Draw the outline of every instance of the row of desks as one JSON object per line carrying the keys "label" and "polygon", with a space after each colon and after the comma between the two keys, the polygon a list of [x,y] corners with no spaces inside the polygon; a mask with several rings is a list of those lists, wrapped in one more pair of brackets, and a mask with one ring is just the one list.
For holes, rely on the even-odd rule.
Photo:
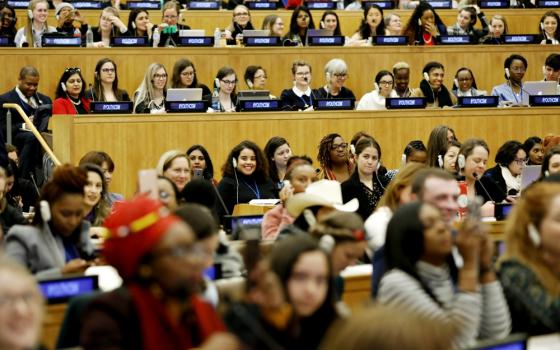
{"label": "row of desks", "polygon": [[[493,14],[501,14],[506,17],[510,33],[522,34],[539,33],[539,23],[541,16],[549,9],[488,9],[484,11],[489,22]],[[187,10],[182,14],[180,23],[189,25],[192,29],[205,29],[207,34],[211,36],[216,27],[225,28],[232,23],[232,11]],[[342,33],[347,36],[351,36],[358,28],[363,17],[363,11],[337,11],[340,20]],[[272,13],[279,15],[284,20],[286,34],[289,29],[290,18],[292,11],[282,9],[274,11],[259,11],[255,10],[251,12],[253,25],[257,28],[261,28],[264,17]],[[457,20],[457,9],[443,9],[437,11],[443,22],[449,26],[454,25]],[[90,25],[98,27],[100,10],[80,10]],[[412,10],[385,10],[384,15],[393,12],[401,16],[404,27],[412,14]],[[26,23],[27,14],[26,10],[16,10],[18,19],[17,27],[23,27]],[[151,22],[157,24],[162,21],[161,11],[149,11]],[[318,28],[323,11],[313,10],[312,14],[315,24]],[[50,10],[48,23],[54,26],[58,25],[54,15],[54,10]],[[121,18],[126,25],[128,20],[129,10],[121,10]]]}

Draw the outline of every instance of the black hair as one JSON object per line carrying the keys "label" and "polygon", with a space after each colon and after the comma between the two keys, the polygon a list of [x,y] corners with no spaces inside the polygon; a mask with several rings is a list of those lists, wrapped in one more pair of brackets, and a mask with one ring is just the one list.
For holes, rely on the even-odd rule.
{"label": "black hair", "polygon": [[[539,22],[539,25],[538,32],[543,34],[544,36],[544,29],[539,26],[544,25],[544,21],[547,17],[551,17],[555,18],[556,22],[557,25],[556,30],[554,33],[554,39],[559,40],[560,40],[560,16],[554,11],[546,11],[542,16]],[[546,37],[543,38],[546,39]]]}
{"label": "black hair", "polygon": [[321,22],[324,22],[326,16],[331,15],[335,17],[337,21],[337,25],[333,33],[334,36],[342,36],[340,25],[340,21],[338,16],[336,12],[332,10],[326,10],[323,14],[321,18]]}
{"label": "black hair", "polygon": [[[225,67],[220,68],[217,73],[216,75],[216,79],[220,80],[220,81],[225,77],[232,74],[235,75],[235,79],[236,83],[234,88],[231,94],[231,98],[233,103],[236,103],[236,91],[237,87],[238,77],[236,73],[233,68],[227,66],[223,66]],[[219,85],[217,87],[219,90]]]}
{"label": "black hair", "polygon": [[[385,26],[383,10],[379,5],[370,3],[364,8],[363,13],[363,17],[358,31],[363,39],[367,39],[373,36],[385,36]],[[379,24],[376,29],[376,33],[372,33],[369,25],[367,22],[367,16],[369,12],[372,8],[376,9],[380,12],[381,16],[381,20]]]}
{"label": "black hair", "polygon": [[193,62],[185,58],[181,58],[176,61],[173,68],[172,72],[172,88],[181,88],[184,86],[181,82],[181,75],[182,71],[189,67],[192,67],[194,76],[193,75],[193,80],[191,86],[186,86],[186,88],[196,88],[200,87],[197,78],[196,69]]}
{"label": "black hair", "polygon": [[290,31],[289,35],[299,35],[300,31],[300,29],[298,26],[297,22],[297,18],[300,12],[305,12],[309,17],[309,24],[307,28],[308,29],[315,29],[315,26],[312,15],[310,11],[307,7],[303,6],[298,6],[293,10],[290,21]]}
{"label": "black hair", "polygon": [[[510,68],[513,61],[516,60],[521,60],[524,65],[525,69],[529,68],[528,67],[528,63],[525,57],[522,56],[518,54],[513,54],[509,56],[504,60],[504,69],[508,69]],[[504,73],[505,78],[509,80],[509,78]]]}
{"label": "black hair", "polygon": [[424,67],[422,71],[424,73],[428,73],[428,74],[434,69],[440,69],[444,70],[444,67],[442,63],[435,61],[430,61],[432,62],[428,62]]}
{"label": "black hair", "polygon": [[471,6],[467,6],[467,7],[462,8],[459,10],[459,14],[461,11],[465,11],[469,13],[470,15],[469,29],[471,29],[476,25],[477,19],[477,15],[476,10],[475,8]]}
{"label": "black hair", "polygon": [[542,145],[542,139],[537,136],[533,136],[528,138],[527,138],[523,144],[523,148],[527,154],[528,155],[533,147],[538,144]]}
{"label": "black hair", "polygon": [[[203,178],[207,180],[212,180],[214,176],[214,169],[212,161],[209,154],[206,149],[202,145],[196,144],[192,146],[186,151],[187,158],[191,156],[190,155],[193,151],[197,150],[201,152],[205,160],[206,166],[206,167],[203,171]],[[191,164],[192,166],[192,162],[191,160]]]}
{"label": "black hair", "polygon": [[254,83],[254,77],[258,70],[262,70],[266,73],[263,67],[261,66],[259,66],[251,65],[247,67],[244,74],[244,80],[245,82],[249,81],[252,83]]}
{"label": "black hair", "polygon": [[426,145],[425,147],[424,143],[420,140],[413,140],[408,143],[405,148],[403,152],[407,159],[408,161],[409,156],[414,152],[418,151],[427,153]]}
{"label": "black hair", "polygon": [[506,167],[512,162],[514,161],[519,150],[523,150],[523,145],[519,141],[511,140],[504,143],[498,150],[495,157],[495,162],[500,165]]}
{"label": "black hair", "polygon": [[384,76],[391,76],[391,77],[393,81],[393,88],[395,84],[394,81],[395,81],[393,73],[387,70],[381,70],[376,74],[375,79],[374,78],[376,85],[377,83],[378,87],[381,80]]}
{"label": "black hair", "polygon": [[55,94],[56,98],[70,98],[66,91],[62,89],[62,85],[66,86],[66,83],[71,76],[77,73],[82,81],[82,87],[79,96],[80,99],[84,97],[85,90],[87,85],[79,68],[68,68],[64,70],[64,71],[57,85],[57,88]]}
{"label": "black hair", "polygon": [[290,146],[288,142],[285,138],[279,136],[275,136],[270,138],[265,146],[264,151],[266,158],[268,163],[269,175],[271,179],[274,183],[278,183],[280,180],[278,174],[278,170],[276,164],[274,160],[272,160],[277,149],[281,146],[286,145]]}
{"label": "black hair", "polygon": [[[467,67],[462,67],[458,69],[455,75],[455,79],[458,79],[458,74],[463,71],[467,71],[471,74],[472,80],[472,87],[475,89],[477,89],[476,80],[475,82],[475,77],[471,69]],[[453,85],[453,90],[456,90],[460,87],[456,86],[455,81]]]}
{"label": "black hair", "polygon": [[[138,34],[135,22],[136,18],[143,12],[149,15],[148,11],[144,9],[132,9],[129,14],[128,21],[127,25],[128,31],[134,35],[138,35]],[[147,32],[146,35],[147,37]]]}
{"label": "black hair", "polygon": [[403,35],[408,37],[409,45],[422,42],[422,34],[423,30],[420,24],[419,26],[419,21],[424,13],[429,10],[434,14],[435,23],[436,27],[440,28],[445,26],[443,22],[433,7],[426,1],[421,1],[418,5],[414,10],[404,30],[403,31]]}
{"label": "black hair", "polygon": [[234,177],[235,170],[233,164],[233,159],[237,160],[240,154],[243,149],[248,149],[252,150],[255,154],[256,158],[256,168],[252,175],[258,183],[265,183],[268,178],[268,164],[262,151],[257,144],[253,142],[248,140],[244,140],[234,147],[230,152],[222,168],[222,177]]}
{"label": "black hair", "polygon": [[[421,202],[412,202],[403,205],[397,209],[388,224],[387,229],[387,234],[385,246],[385,256],[387,271],[397,268],[415,279],[430,297],[439,304],[442,304],[435,296],[430,288],[420,277],[416,265],[424,253],[424,225],[420,218],[420,213],[423,206],[428,205]],[[447,262],[452,280],[456,283],[458,279],[458,271],[453,259],[452,253],[448,255]]]}
{"label": "black hair", "polygon": [[549,66],[550,67],[554,70],[560,70],[560,55],[555,53],[553,53],[548,56],[547,57],[545,61],[545,66]]}
{"label": "black hair", "polygon": [[[4,30],[2,27],[2,30],[3,34],[7,34],[13,36],[15,36],[17,32],[16,23],[17,25],[17,15],[15,9],[11,6],[7,4],[2,4],[4,5],[0,5],[0,12],[4,9],[8,9],[12,14],[13,18],[13,20],[10,27]],[[3,22],[5,14],[2,14],[0,18],[0,23]]]}

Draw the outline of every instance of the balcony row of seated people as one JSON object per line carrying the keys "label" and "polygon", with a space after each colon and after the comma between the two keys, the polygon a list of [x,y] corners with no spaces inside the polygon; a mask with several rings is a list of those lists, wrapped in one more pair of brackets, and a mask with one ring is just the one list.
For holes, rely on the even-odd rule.
{"label": "balcony row of seated people", "polygon": [[[446,26],[428,2],[421,2],[415,8],[408,22],[404,27],[398,14],[392,13],[385,16],[382,8],[375,4],[367,6],[363,11],[363,18],[359,27],[344,43],[349,46],[368,46],[372,37],[389,35],[396,36],[405,36],[408,45],[437,45],[439,35],[468,35],[471,43],[500,44],[504,43],[504,35],[509,34],[507,22],[504,16],[494,15],[489,21],[477,5],[460,8],[455,24]],[[180,30],[189,29],[179,3],[174,1],[169,1],[163,5],[160,25],[152,23],[147,10],[131,10],[127,25],[122,21],[116,8],[108,7],[101,11],[98,26],[92,27],[94,47],[110,47],[112,38],[126,36],[146,37],[153,46],[152,35],[157,27],[160,37],[157,46],[177,46]],[[32,0],[29,4],[29,15],[23,28],[16,29],[17,18],[14,8],[6,6],[1,10],[2,17],[0,35],[8,36],[16,46],[40,47],[42,34],[56,32],[71,36],[80,36],[84,44],[88,26],[85,17],[69,3],[59,3],[55,10],[57,21],[56,28],[47,24],[48,4],[46,0]],[[287,31],[281,17],[275,14],[267,15],[262,24],[262,29],[269,31],[270,35],[282,38],[282,44],[289,46],[298,46],[307,45],[307,30],[317,28],[310,11],[304,6],[294,8]],[[249,9],[243,5],[238,5],[233,10],[232,23],[222,31],[228,45],[236,45],[236,39],[243,31],[256,29],[252,22]],[[546,11],[534,29],[538,35],[536,42],[543,44],[559,44],[560,34],[559,28],[560,18],[555,11]],[[338,36],[342,35],[339,18],[335,11],[329,10],[323,13],[319,26]],[[482,26],[477,26],[477,19]]]}
{"label": "balcony row of seated people", "polygon": [[[398,62],[390,70],[380,70],[374,77],[374,88],[358,99],[352,91],[344,86],[350,75],[345,61],[340,59],[332,59],[324,67],[326,85],[312,90],[312,67],[304,61],[295,61],[292,65],[291,71],[294,83],[292,88],[284,89],[279,96],[283,110],[298,111],[312,111],[318,99],[343,99],[355,101],[357,110],[380,110],[385,109],[386,98],[411,97],[425,97],[428,107],[451,107],[457,104],[457,97],[466,96],[499,96],[500,105],[529,105],[529,94],[523,87],[523,79],[528,66],[527,60],[522,55],[512,54],[504,62],[505,83],[495,86],[490,92],[481,89],[477,86],[474,74],[468,67],[462,67],[456,72],[451,90],[444,85],[445,69],[440,62],[429,62],[422,69],[423,78],[418,89],[409,86],[411,68],[406,62]],[[118,86],[119,79],[116,63],[107,57],[97,61],[94,71],[94,82],[88,88],[80,68],[66,68],[57,84],[55,99],[53,105],[53,114],[77,115],[90,113],[90,101],[102,102],[133,101],[133,113],[166,113],[165,103],[168,88],[198,88],[202,90],[202,98],[209,106],[207,112],[236,112],[238,103],[237,93],[239,78],[236,72],[230,67],[223,67],[217,72],[212,90],[198,80],[194,64],[189,59],[180,59],[175,63],[171,77],[164,66],[158,63],[152,63],[148,68],[140,85],[131,99],[128,93]],[[261,66],[248,66],[244,74],[244,80],[249,90],[266,90],[267,72]],[[545,81],[558,82],[560,70],[560,55],[550,54],[545,61],[543,72]],[[33,66],[25,71],[32,78],[38,77],[39,73]],[[26,77],[19,77],[20,83],[25,83]],[[213,97],[216,103],[210,105]]]}

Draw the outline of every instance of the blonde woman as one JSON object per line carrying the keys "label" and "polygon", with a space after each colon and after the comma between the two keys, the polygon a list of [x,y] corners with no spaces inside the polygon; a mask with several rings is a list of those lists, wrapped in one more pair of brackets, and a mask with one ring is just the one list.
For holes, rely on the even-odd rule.
{"label": "blonde woman", "polygon": [[112,37],[117,36],[129,36],[127,27],[120,18],[119,11],[113,7],[106,7],[101,13],[99,21],[99,26],[92,29],[93,33],[93,47],[110,47]]}
{"label": "blonde woman", "polygon": [[167,88],[167,84],[168,76],[165,67],[159,63],[152,63],[148,68],[143,79],[134,96],[134,113],[144,113],[157,114],[166,113],[165,106],[165,99]]}
{"label": "blonde woman", "polygon": [[27,20],[26,25],[17,31],[14,41],[17,47],[42,47],[41,38],[44,33],[49,33],[56,32],[56,27],[48,26],[47,22],[49,6],[47,0],[33,0],[30,1],[27,13]]}

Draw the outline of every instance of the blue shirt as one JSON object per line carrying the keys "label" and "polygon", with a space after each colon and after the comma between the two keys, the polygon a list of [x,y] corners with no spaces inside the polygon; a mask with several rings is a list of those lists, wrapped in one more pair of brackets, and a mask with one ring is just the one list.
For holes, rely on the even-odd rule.
{"label": "blue shirt", "polygon": [[521,88],[520,94],[516,94],[508,82],[497,86],[493,87],[492,94],[494,96],[498,96],[500,105],[501,105],[505,102],[509,101],[515,105],[529,105],[529,94]]}

